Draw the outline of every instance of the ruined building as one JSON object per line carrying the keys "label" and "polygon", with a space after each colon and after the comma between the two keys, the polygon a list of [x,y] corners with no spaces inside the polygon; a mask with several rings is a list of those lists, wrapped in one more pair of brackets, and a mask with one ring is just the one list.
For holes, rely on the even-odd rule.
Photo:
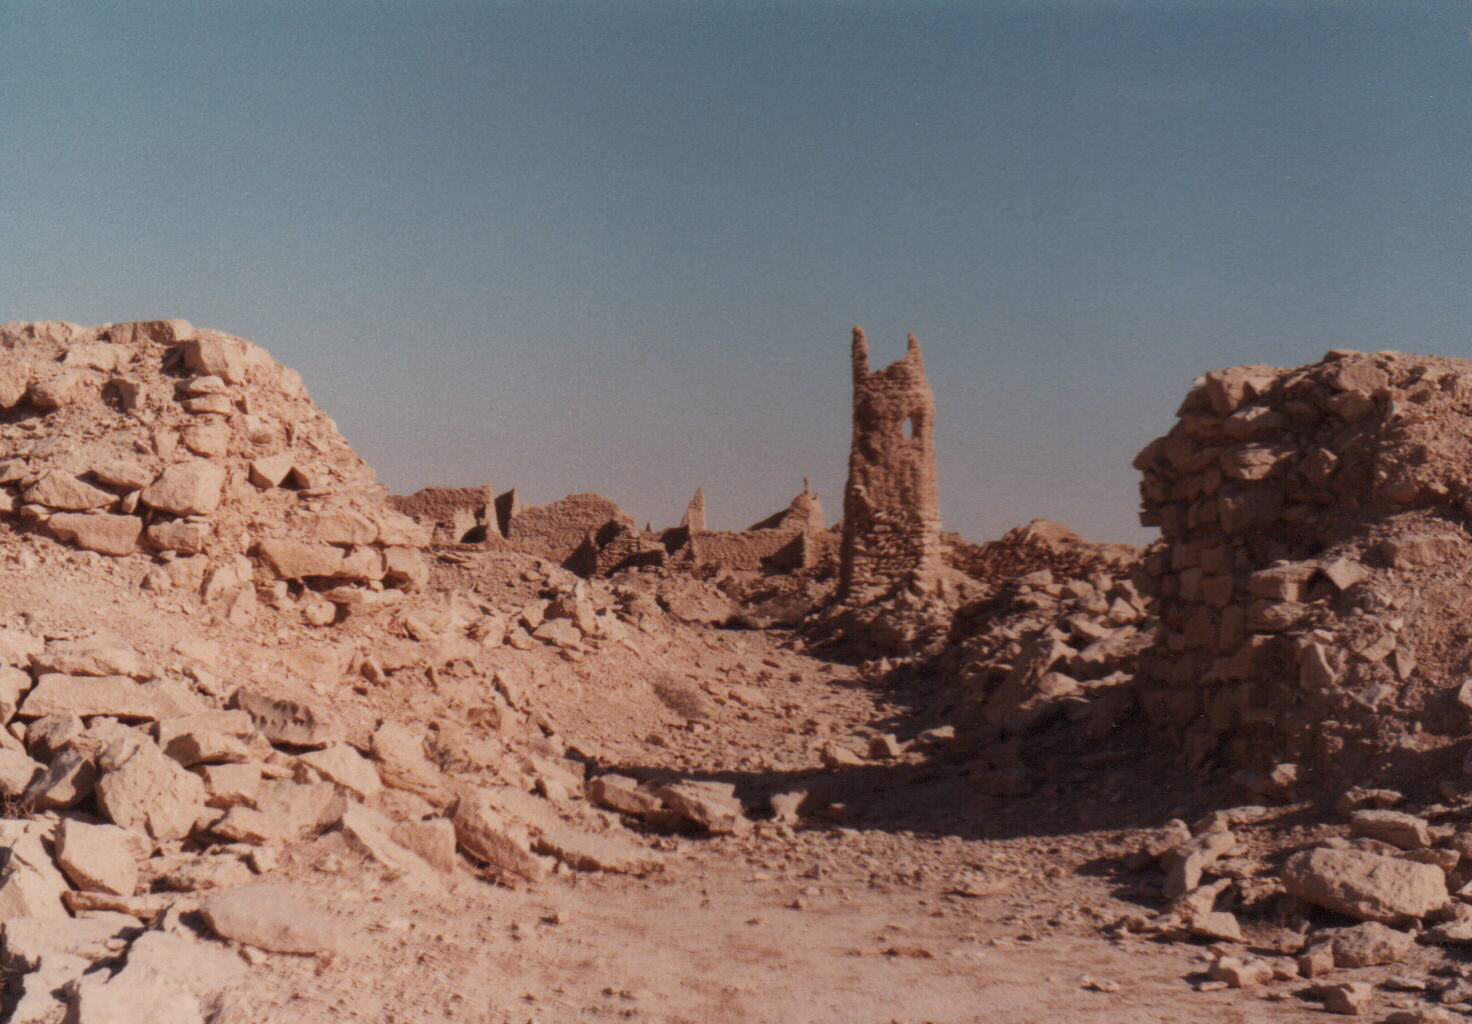
{"label": "ruined building", "polygon": [[853,395],[853,436],[844,502],[840,594],[847,600],[872,592],[878,594],[915,583],[928,588],[941,571],[942,557],[933,436],[934,404],[918,340],[910,334],[906,356],[882,370],[870,372],[866,336],[855,326],[852,337]]}

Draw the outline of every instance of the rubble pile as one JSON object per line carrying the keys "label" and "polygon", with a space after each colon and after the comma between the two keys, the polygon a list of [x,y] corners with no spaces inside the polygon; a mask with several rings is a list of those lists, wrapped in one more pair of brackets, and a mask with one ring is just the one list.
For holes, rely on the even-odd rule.
{"label": "rubble pile", "polygon": [[1293,369],[1246,366],[1208,373],[1194,385],[1171,432],[1139,453],[1144,524],[1160,526],[1162,540],[1145,558],[1146,585],[1158,597],[1162,626],[1159,645],[1145,658],[1146,710],[1200,764],[1221,751],[1229,762],[1255,769],[1286,760],[1338,779],[1371,772],[1455,772],[1455,745],[1466,735],[1469,709],[1459,696],[1472,659],[1472,643],[1459,614],[1472,598],[1472,541],[1466,529],[1472,477],[1472,363],[1444,358],[1334,350],[1318,363]]}
{"label": "rubble pile", "polygon": [[[987,596],[961,606],[955,613],[943,653],[936,660],[937,670],[953,684],[968,725],[987,734],[1028,732],[1062,715],[1075,722],[1084,722],[1084,737],[1100,741],[1136,709],[1135,686],[1139,655],[1154,646],[1159,628],[1152,603],[1133,585],[1128,565],[1115,565],[1113,573],[1102,567],[1082,577],[1056,577],[1051,569],[1038,569],[1004,583]],[[1097,565],[1111,565],[1101,554]],[[1036,555],[1036,547],[1030,544],[1026,554]]]}
{"label": "rubble pile", "polygon": [[247,341],[174,319],[83,328],[60,321],[0,325],[0,413],[0,512],[13,526],[114,558],[147,558],[154,564],[142,582],[149,590],[191,592],[239,623],[253,615],[258,585],[281,603],[311,591],[306,605],[318,617],[332,619],[334,606],[361,608],[390,603],[428,576],[421,549],[429,543],[428,531],[385,505],[386,492],[307,395],[299,376]]}

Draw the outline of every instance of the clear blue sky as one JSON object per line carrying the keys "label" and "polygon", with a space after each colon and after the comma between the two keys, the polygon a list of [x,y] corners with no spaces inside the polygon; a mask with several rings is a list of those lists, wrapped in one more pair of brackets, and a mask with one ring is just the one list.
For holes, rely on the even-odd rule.
{"label": "clear blue sky", "polygon": [[1043,514],[1100,539],[1139,539],[1132,455],[1161,431],[1196,373],[1244,361],[1296,365],[1341,345],[1472,356],[1472,3],[1354,2],[748,2],[141,2],[109,4],[0,0],[0,319],[64,318],[86,323],[175,314],[254,339],[303,372],[313,394],[392,489],[489,481],[540,502],[580,489],[602,491],[656,525],[676,522],[696,484],[705,485],[714,525],[740,527],[784,505],[807,474],[837,516],[848,446],[848,327],[865,325],[877,363],[900,357],[905,330],[919,334],[936,391],[943,517],[978,540]]}

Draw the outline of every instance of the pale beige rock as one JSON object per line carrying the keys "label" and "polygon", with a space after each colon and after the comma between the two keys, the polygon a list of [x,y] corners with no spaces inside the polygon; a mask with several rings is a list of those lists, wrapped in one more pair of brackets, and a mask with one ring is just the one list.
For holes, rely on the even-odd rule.
{"label": "pale beige rock", "polygon": [[69,511],[86,511],[106,507],[116,501],[116,497],[109,492],[93,486],[74,475],[57,470],[48,472],[22,493],[22,501],[53,509]]}
{"label": "pale beige rock", "polygon": [[119,458],[104,461],[93,466],[90,474],[103,485],[127,491],[140,490],[152,482],[156,475],[151,469],[136,460]]}
{"label": "pale beige rock", "polygon": [[379,772],[385,785],[418,794],[437,807],[443,807],[449,802],[448,793],[441,773],[426,755],[422,737],[400,723],[385,721],[374,733],[372,739],[373,756],[379,765]]}
{"label": "pale beige rock", "polygon": [[1217,959],[1210,967],[1208,971],[1210,977],[1216,980],[1225,981],[1229,987],[1237,989],[1253,987],[1263,984],[1272,979],[1273,973],[1271,965],[1261,959],[1250,959],[1245,961],[1236,957],[1225,956]]}
{"label": "pale beige rock", "polygon": [[41,810],[63,809],[74,806],[92,794],[97,783],[98,773],[90,758],[78,750],[66,749],[58,753],[40,774],[35,777],[21,797],[25,805]]}
{"label": "pale beige rock", "polygon": [[1414,946],[1415,934],[1393,929],[1377,922],[1367,922],[1356,926],[1339,930],[1332,936],[1331,947],[1335,966],[1342,968],[1357,968],[1395,963],[1404,958]]}
{"label": "pale beige rock", "polygon": [[336,744],[326,748],[301,755],[298,761],[308,766],[323,778],[351,792],[364,800],[370,799],[382,790],[382,782],[372,763],[347,744]]}
{"label": "pale beige rock", "polygon": [[1324,1001],[1325,1010],[1331,1013],[1346,1015],[1360,1015],[1368,1006],[1372,999],[1374,990],[1371,985],[1365,982],[1345,982],[1345,983],[1323,986],[1318,990]]}
{"label": "pale beige rock", "polygon": [[30,367],[8,359],[0,367],[0,409],[9,410],[18,405],[25,397],[31,381]]}
{"label": "pale beige rock", "polygon": [[105,959],[113,955],[122,942],[134,937],[142,931],[137,920],[120,915],[104,913],[95,916],[74,918],[47,917],[41,919],[26,917],[13,918],[0,923],[0,967],[16,974],[24,974],[37,970],[43,958],[51,954],[62,953],[93,961]]}
{"label": "pale beige rock", "polygon": [[206,923],[220,937],[275,952],[311,954],[329,953],[340,947],[339,928],[329,912],[304,887],[282,883],[265,882],[209,895],[202,903],[200,911]]}
{"label": "pale beige rock", "polygon": [[15,666],[29,666],[33,657],[41,653],[45,648],[45,641],[41,638],[20,630],[12,629],[0,629],[0,664]]}
{"label": "pale beige rock", "polygon": [[416,852],[401,844],[393,836],[393,823],[383,815],[356,803],[349,803],[339,822],[339,827],[350,845],[386,869],[401,883],[420,891],[435,891],[441,887],[434,868]]}
{"label": "pale beige rock", "polygon": [[292,701],[272,699],[256,692],[242,689],[237,691],[232,699],[234,706],[249,715],[257,731],[271,743],[302,747],[324,747],[340,740],[340,730],[310,706]]}
{"label": "pale beige rock", "polygon": [[83,718],[102,715],[131,720],[149,720],[186,713],[189,709],[175,688],[161,682],[139,683],[126,676],[73,676],[50,673],[41,676],[22,702],[19,713],[22,717],[35,718],[52,715],[75,715]]}
{"label": "pale beige rock", "polygon": [[58,828],[56,838],[56,860],[62,871],[78,889],[127,896],[133,895],[137,887],[137,865],[126,830],[115,825],[88,824],[72,819],[63,819]]}
{"label": "pale beige rock", "polygon": [[191,423],[181,434],[181,441],[187,449],[196,455],[207,458],[219,458],[228,454],[230,443],[230,430],[229,425],[216,417],[203,422]]}
{"label": "pale beige rock", "polygon": [[251,483],[263,489],[277,487],[281,485],[292,471],[296,457],[291,453],[285,452],[256,459],[251,462],[249,469],[249,478]]}
{"label": "pale beige rock", "polygon": [[38,674],[53,673],[72,676],[127,676],[137,679],[148,679],[152,674],[149,663],[130,644],[110,636],[98,634],[87,638],[56,642],[32,657],[32,668]]}
{"label": "pale beige rock", "polygon": [[244,762],[251,760],[251,752],[245,743],[233,736],[209,729],[196,729],[172,736],[166,744],[160,744],[165,754],[186,768],[203,763]]}
{"label": "pale beige rock", "polygon": [[142,519],[130,515],[59,513],[47,520],[47,530],[60,541],[73,543],[84,549],[115,556],[130,554],[136,550],[138,538],[143,528]]}
{"label": "pale beige rock", "polygon": [[0,722],[9,722],[14,716],[25,695],[31,688],[33,681],[29,673],[19,668],[0,664]]}
{"label": "pale beige rock", "polygon": [[259,785],[254,806],[239,804],[230,807],[223,818],[210,827],[214,833],[226,839],[258,845],[291,842],[311,832],[329,828],[340,819],[346,808],[345,800],[331,783],[300,784],[283,780],[267,780]]}
{"label": "pale beige rock", "polygon": [[345,554],[341,549],[327,544],[301,541],[288,538],[267,538],[258,541],[255,550],[276,576],[285,579],[302,579],[314,577],[334,577],[343,575]]}
{"label": "pale beige rock", "polygon": [[557,858],[576,870],[613,872],[631,874],[644,874],[658,868],[661,862],[656,853],[614,835],[597,835],[558,822],[542,828],[533,841],[533,849]]}
{"label": "pale beige rock", "polygon": [[197,336],[197,331],[189,321],[175,318],[162,320],[138,321],[114,324],[108,328],[108,336],[115,342],[133,346],[150,343],[172,346],[191,340]]}
{"label": "pale beige rock", "polygon": [[386,583],[412,590],[423,588],[429,581],[429,568],[420,551],[406,547],[388,547],[383,550],[384,566],[384,579]]}
{"label": "pale beige rock", "polygon": [[492,795],[481,789],[462,796],[453,823],[459,845],[469,855],[498,871],[532,881],[540,879],[545,871],[541,860],[532,853],[530,837],[524,827],[507,819],[493,801]]}
{"label": "pale beige rock", "polygon": [[21,796],[40,772],[44,771],[44,766],[21,751],[4,748],[0,750],[0,796],[12,800]]}
{"label": "pale beige rock", "polygon": [[184,364],[195,373],[215,376],[230,384],[245,383],[247,371],[244,349],[238,342],[209,336],[204,336],[185,343],[182,348]]}
{"label": "pale beige rock", "polygon": [[586,787],[589,799],[601,806],[632,816],[640,816],[660,810],[663,805],[659,797],[647,790],[641,788],[636,780],[616,774],[606,774],[589,780]]}
{"label": "pale beige rock", "polygon": [[1176,898],[1194,889],[1200,884],[1202,872],[1223,856],[1235,850],[1238,841],[1230,831],[1210,831],[1194,837],[1171,849],[1162,859],[1168,873],[1163,893],[1169,898]]}
{"label": "pale beige rock", "polygon": [[1284,865],[1282,879],[1288,892],[1306,901],[1359,919],[1391,924],[1422,917],[1446,904],[1449,898],[1443,873],[1436,866],[1349,849],[1316,848],[1293,855]]}
{"label": "pale beige rock", "polygon": [[140,743],[120,765],[106,771],[96,788],[99,806],[112,822],[125,827],[146,832],[157,840],[182,839],[188,835],[205,814],[205,791],[203,782],[167,756],[151,743]]}
{"label": "pale beige rock", "polygon": [[215,463],[202,460],[193,460],[169,466],[154,483],[142,490],[142,501],[151,508],[179,516],[206,515],[215,511],[219,504],[226,475],[225,468]]}
{"label": "pale beige rock", "polygon": [[454,827],[451,821],[445,818],[435,818],[427,821],[406,822],[392,826],[391,836],[396,842],[415,853],[441,873],[453,873],[456,865],[456,849],[457,841]]}
{"label": "pale beige rock", "polygon": [[740,801],[734,795],[734,785],[728,783],[683,781],[662,785],[655,790],[666,808],[698,826],[716,834],[730,833],[742,834],[750,830],[751,823],[744,815]]}
{"label": "pale beige rock", "polygon": [[200,765],[192,769],[204,782],[207,795],[207,804],[212,807],[227,809],[238,804],[254,804],[260,791],[262,776],[259,764],[246,763],[242,764],[214,764]]}
{"label": "pale beige rock", "polygon": [[30,404],[43,411],[53,411],[82,402],[88,391],[88,374],[73,368],[67,368],[31,379],[27,393]]}
{"label": "pale beige rock", "polygon": [[1422,849],[1431,845],[1432,837],[1428,823],[1423,819],[1407,813],[1378,809],[1356,810],[1350,817],[1350,834],[1376,839],[1406,850]]}
{"label": "pale beige rock", "polygon": [[68,889],[68,885],[43,848],[38,833],[29,832],[12,846],[5,868],[0,874],[0,922],[19,917],[55,919],[69,916],[61,897]]}

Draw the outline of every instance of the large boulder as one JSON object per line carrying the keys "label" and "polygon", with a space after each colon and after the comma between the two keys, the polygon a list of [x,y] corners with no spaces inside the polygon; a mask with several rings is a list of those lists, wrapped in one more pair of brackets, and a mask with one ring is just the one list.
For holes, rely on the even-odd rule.
{"label": "large boulder", "polygon": [[1444,872],[1437,866],[1351,849],[1316,848],[1297,853],[1288,859],[1282,871],[1282,880],[1289,893],[1305,901],[1361,920],[1395,924],[1417,919],[1444,906],[1449,899]]}

